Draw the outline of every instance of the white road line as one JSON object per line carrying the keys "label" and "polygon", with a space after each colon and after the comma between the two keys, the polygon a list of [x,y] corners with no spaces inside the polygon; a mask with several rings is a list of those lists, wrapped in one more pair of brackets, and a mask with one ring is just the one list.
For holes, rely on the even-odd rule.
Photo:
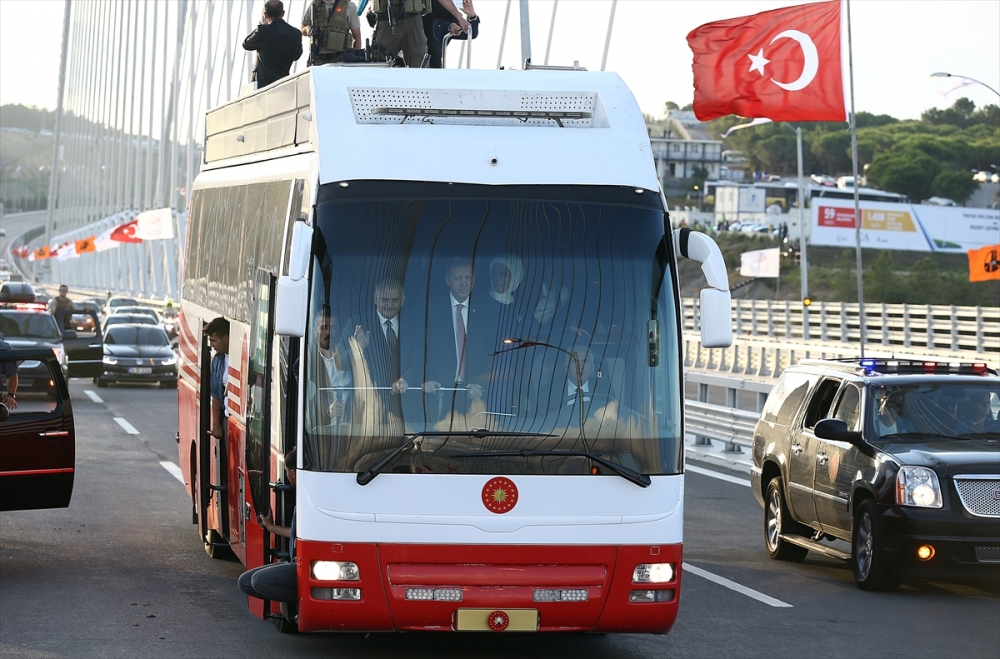
{"label": "white road line", "polygon": [[749,487],[751,486],[751,482],[749,480],[710,470],[694,466],[689,463],[685,463],[685,470],[690,472],[715,478],[729,482]]}
{"label": "white road line", "polygon": [[141,433],[125,419],[120,417],[114,417],[114,421],[124,429],[128,434],[133,435],[137,435]]}
{"label": "white road line", "polygon": [[179,467],[175,464],[169,461],[161,461],[159,464],[180,482],[184,485],[183,475]]}
{"label": "white road line", "polygon": [[104,402],[102,398],[92,390],[85,390],[84,393],[95,403],[102,403]]}
{"label": "white road line", "polygon": [[682,565],[684,570],[735,591],[773,607],[780,608],[792,608],[792,605],[779,600],[737,583],[730,580],[684,562]]}

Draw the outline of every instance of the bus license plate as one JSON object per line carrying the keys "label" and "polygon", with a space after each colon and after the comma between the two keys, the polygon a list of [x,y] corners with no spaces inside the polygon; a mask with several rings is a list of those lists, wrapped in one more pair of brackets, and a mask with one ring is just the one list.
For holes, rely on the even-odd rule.
{"label": "bus license plate", "polygon": [[133,374],[149,374],[153,371],[151,367],[128,367],[128,373]]}
{"label": "bus license plate", "polygon": [[[457,631],[493,631],[489,624],[489,616],[499,609],[468,609],[457,609],[456,626]],[[507,617],[509,621],[503,631],[538,631],[538,611],[533,609],[500,609]]]}

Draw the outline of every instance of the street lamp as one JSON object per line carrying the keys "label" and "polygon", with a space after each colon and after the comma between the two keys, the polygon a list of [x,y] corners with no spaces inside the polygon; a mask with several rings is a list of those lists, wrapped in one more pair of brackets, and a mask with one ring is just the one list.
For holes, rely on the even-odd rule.
{"label": "street lamp", "polygon": [[999,96],[1000,96],[1000,92],[979,80],[966,76],[944,72],[935,72],[929,77],[936,78],[945,78],[954,77],[969,81],[983,86]]}
{"label": "street lamp", "polygon": [[575,353],[558,346],[541,341],[525,340],[518,338],[504,338],[502,343],[511,347],[491,353],[492,356],[516,350],[533,347],[541,347],[554,349],[568,355],[575,365],[577,386],[576,393],[579,418],[580,435],[586,451],[590,452],[585,436],[584,423],[583,394],[582,390],[583,382],[583,370],[578,357]]}

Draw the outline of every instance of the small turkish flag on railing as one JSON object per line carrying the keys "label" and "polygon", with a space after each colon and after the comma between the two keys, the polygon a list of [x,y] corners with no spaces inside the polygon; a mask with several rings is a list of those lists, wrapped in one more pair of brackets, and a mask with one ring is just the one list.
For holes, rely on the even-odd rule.
{"label": "small turkish flag on railing", "polygon": [[841,56],[841,1],[833,0],[771,11],[702,25],[688,34],[687,40],[694,54],[694,112],[699,120],[706,121],[730,114],[753,118],[766,118],[776,121],[846,121]]}
{"label": "small turkish flag on railing", "polygon": [[138,221],[133,220],[117,227],[110,235],[110,239],[114,241],[130,243],[142,243],[142,239],[136,236]]}

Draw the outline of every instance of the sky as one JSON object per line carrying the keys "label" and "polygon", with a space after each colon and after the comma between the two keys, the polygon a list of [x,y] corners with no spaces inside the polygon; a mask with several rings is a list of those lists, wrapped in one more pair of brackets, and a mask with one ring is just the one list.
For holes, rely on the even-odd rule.
{"label": "sky", "polygon": [[[929,74],[940,71],[969,76],[1000,90],[1000,0],[855,0],[851,1],[856,110],[915,120],[927,108],[949,106],[962,95],[970,98],[979,106],[1000,101],[997,95],[976,84],[956,90],[956,79],[932,79]],[[620,74],[635,95],[643,112],[660,117],[667,100],[683,106],[693,101],[692,56],[685,39],[688,32],[702,24],[801,3],[778,0],[618,0],[606,69]],[[57,94],[63,0],[0,0],[0,104],[17,103],[55,109]],[[576,59],[587,69],[600,70],[612,0],[559,0],[548,63],[571,66]],[[482,24],[479,38],[473,42],[472,68],[493,68],[497,65],[506,0],[475,0]],[[553,6],[552,0],[530,0],[532,62],[544,63]],[[513,1],[501,65],[518,69],[521,58],[519,2]],[[289,21],[296,24],[303,0],[286,0]],[[459,45],[449,50],[450,62],[457,61]],[[369,37],[368,25],[362,20],[364,36]]]}

